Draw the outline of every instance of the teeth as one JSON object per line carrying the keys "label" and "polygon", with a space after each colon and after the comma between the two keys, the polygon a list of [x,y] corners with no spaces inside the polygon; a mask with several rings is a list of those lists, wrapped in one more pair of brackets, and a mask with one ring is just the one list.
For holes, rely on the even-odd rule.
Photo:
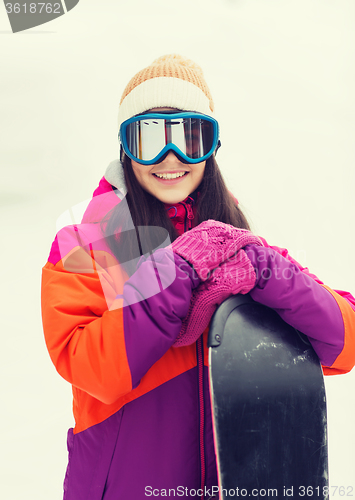
{"label": "teeth", "polygon": [[162,179],[173,179],[181,177],[184,175],[185,175],[186,172],[178,172],[176,173],[165,173],[161,174],[155,173],[156,176]]}

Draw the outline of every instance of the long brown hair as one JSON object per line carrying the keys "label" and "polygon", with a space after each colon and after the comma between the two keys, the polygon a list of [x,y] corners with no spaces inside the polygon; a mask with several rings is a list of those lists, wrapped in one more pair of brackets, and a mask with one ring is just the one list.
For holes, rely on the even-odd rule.
{"label": "long brown hair", "polygon": [[[139,256],[154,250],[169,236],[170,241],[174,241],[178,236],[174,226],[168,216],[164,203],[143,189],[137,180],[133,171],[130,158],[124,155],[122,159],[127,190],[126,198],[113,209],[103,224],[103,231],[110,247],[119,262],[123,264],[129,274],[134,272],[135,264]],[[196,207],[197,218],[195,225],[209,219],[217,220],[241,228],[251,230],[246,218],[226,186],[213,154],[206,162],[203,180],[197,190],[199,194]],[[142,230],[143,226],[147,228],[143,235]],[[124,238],[119,237],[124,231]],[[154,232],[148,228],[155,228]]]}

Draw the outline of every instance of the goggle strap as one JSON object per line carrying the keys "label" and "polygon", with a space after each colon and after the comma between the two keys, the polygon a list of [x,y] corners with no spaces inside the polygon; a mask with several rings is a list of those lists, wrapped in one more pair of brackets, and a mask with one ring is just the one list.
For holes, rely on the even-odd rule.
{"label": "goggle strap", "polygon": [[120,160],[123,167],[123,163],[125,154],[122,143],[121,142],[120,140]]}

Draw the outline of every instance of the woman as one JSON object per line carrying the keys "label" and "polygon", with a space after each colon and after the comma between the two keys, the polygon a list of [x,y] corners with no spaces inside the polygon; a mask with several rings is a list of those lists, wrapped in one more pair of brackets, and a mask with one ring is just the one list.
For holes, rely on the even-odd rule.
{"label": "woman", "polygon": [[332,291],[292,259],[284,249],[269,246],[266,241],[253,235],[237,202],[226,189],[215,159],[218,144],[218,124],[213,118],[213,101],[200,68],[190,61],[174,55],[159,58],[132,78],[122,96],[119,113],[121,161],[110,164],[85,213],[81,224],[66,227],[58,233],[43,273],[43,321],[47,347],[58,372],[73,385],[75,428],[68,431],[69,462],[64,485],[64,500],[141,499],[151,496],[173,496],[209,498],[217,483],[207,371],[206,328],[217,305],[231,294],[250,292],[252,299],[275,309],[284,320],[308,336],[327,374],[345,373],[354,366],[355,301],[349,293]]}

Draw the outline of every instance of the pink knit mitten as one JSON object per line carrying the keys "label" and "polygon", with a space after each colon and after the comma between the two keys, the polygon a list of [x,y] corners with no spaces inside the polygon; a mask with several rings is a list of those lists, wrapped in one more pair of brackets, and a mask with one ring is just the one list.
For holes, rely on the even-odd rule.
{"label": "pink knit mitten", "polygon": [[203,222],[191,230],[186,232],[177,238],[172,244],[173,251],[181,256],[193,266],[200,279],[204,281],[209,277],[209,273],[220,264],[230,258],[240,249],[249,244],[262,244],[260,239],[247,230],[234,227],[234,226],[213,220],[208,220]]}
{"label": "pink knit mitten", "polygon": [[254,268],[245,252],[241,248],[236,255],[229,260],[224,262],[213,271],[211,276],[205,281],[200,284],[193,292],[188,313],[183,321],[181,330],[173,346],[178,347],[189,345],[196,341],[208,325],[214,312],[219,304],[220,304],[228,297],[239,293],[244,294],[248,293],[254,286],[256,281],[256,276]]}

